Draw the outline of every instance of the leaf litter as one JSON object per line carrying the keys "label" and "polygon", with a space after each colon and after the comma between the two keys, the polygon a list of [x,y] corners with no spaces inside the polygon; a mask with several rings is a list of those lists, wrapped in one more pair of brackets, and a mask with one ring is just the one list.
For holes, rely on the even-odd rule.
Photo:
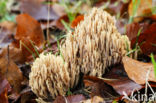
{"label": "leaf litter", "polygon": [[[25,103],[27,102],[36,103],[37,96],[32,92],[28,82],[32,64],[39,54],[43,52],[48,53],[50,52],[58,56],[61,52],[58,48],[65,40],[65,33],[70,30],[74,35],[74,30],[84,18],[83,15],[93,7],[103,8],[116,18],[116,25],[119,31],[122,35],[126,34],[131,42],[131,46],[132,50],[128,50],[130,57],[124,57],[121,64],[116,65],[109,67],[106,72],[102,77],[90,76],[84,75],[86,76],[81,75],[81,79],[77,88],[71,90],[70,95],[62,96],[58,96],[54,101],[54,103],[66,103],[67,101],[71,103],[77,102],[86,103],[112,102],[119,101],[126,101],[126,99],[121,99],[126,93],[129,97],[133,92],[138,93],[137,89],[141,94],[143,89],[147,89],[146,84],[147,86],[148,81],[152,88],[156,87],[155,83],[156,79],[154,75],[154,58],[152,58],[152,63],[150,60],[152,52],[154,57],[156,57],[156,35],[155,31],[156,24],[155,7],[155,3],[151,0],[145,2],[142,0],[120,0],[122,1],[114,0],[109,1],[105,0],[97,0],[97,2],[91,2],[86,0],[76,9],[80,11],[75,11],[76,17],[74,13],[72,15],[59,3],[63,3],[62,1],[52,0],[53,1],[39,0],[18,0],[20,1],[15,1],[11,4],[10,8],[7,12],[16,15],[16,22],[5,21],[0,23],[0,38],[1,40],[0,45],[1,49],[0,56],[0,101],[3,101],[3,103],[7,103],[12,102],[19,103],[17,102]],[[76,0],[68,1],[65,0],[65,5],[71,8],[75,6],[74,4],[78,3]],[[12,6],[14,3],[20,5],[15,10]],[[49,41],[47,41],[47,32],[49,33]],[[137,53],[136,59],[130,56],[134,57],[135,53]],[[58,39],[61,44],[57,45]],[[139,52],[135,50],[138,50],[135,48],[139,48]],[[20,11],[24,14],[19,14]],[[0,19],[3,18],[0,14]],[[148,78],[147,75],[148,71],[149,73]],[[149,97],[149,92],[147,93],[148,97]],[[141,59],[139,59],[141,55]],[[46,31],[48,30],[51,32]]]}

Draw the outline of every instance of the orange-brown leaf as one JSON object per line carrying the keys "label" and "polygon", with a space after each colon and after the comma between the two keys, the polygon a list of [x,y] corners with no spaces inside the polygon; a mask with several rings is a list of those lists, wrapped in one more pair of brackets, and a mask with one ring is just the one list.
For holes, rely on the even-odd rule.
{"label": "orange-brown leaf", "polygon": [[8,59],[4,57],[1,57],[0,60],[0,72],[1,76],[6,78],[8,81],[13,87],[13,91],[17,93],[19,93],[21,89],[21,83],[23,80],[23,74],[22,73],[16,64],[11,60],[8,61]]}
{"label": "orange-brown leaf", "polygon": [[[128,57],[124,57],[123,60],[123,62],[125,70],[127,73],[130,79],[131,79],[137,83],[140,84],[144,84],[146,83],[146,79],[148,79],[148,81],[151,81],[156,82],[156,79],[154,75],[154,69],[153,64],[149,63],[145,63],[132,59]],[[149,75],[146,74],[149,72]]]}
{"label": "orange-brown leaf", "polygon": [[[22,41],[22,43],[26,45],[32,52],[35,52],[34,48],[33,47],[33,46],[30,41],[32,41],[33,42],[35,46],[40,47],[44,42],[44,37],[40,24],[33,18],[27,14],[20,14],[22,15],[18,15],[16,19],[17,23],[17,29],[16,33],[15,38],[17,42],[13,44],[15,44],[19,49],[20,43],[18,42]],[[26,58],[27,57],[29,56],[32,55],[27,49],[27,48],[22,45],[22,51]]]}
{"label": "orange-brown leaf", "polygon": [[1,76],[0,77],[0,103],[8,103],[8,95],[7,95],[9,90],[11,89],[10,85],[6,79]]}
{"label": "orange-brown leaf", "polygon": [[73,20],[71,24],[71,28],[75,28],[80,22],[84,20],[84,16],[82,15],[77,16],[74,20]]}

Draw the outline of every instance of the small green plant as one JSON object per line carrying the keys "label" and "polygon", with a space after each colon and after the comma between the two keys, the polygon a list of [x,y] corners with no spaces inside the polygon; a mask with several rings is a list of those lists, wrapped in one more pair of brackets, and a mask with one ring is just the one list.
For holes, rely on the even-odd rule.
{"label": "small green plant", "polygon": [[11,14],[10,13],[7,8],[7,6],[8,0],[0,0],[0,22],[7,21],[14,21],[15,23],[15,15]]}
{"label": "small green plant", "polygon": [[70,87],[67,92],[67,96],[72,95],[72,93],[70,89]]}
{"label": "small green plant", "polygon": [[154,68],[154,73],[156,79],[156,62],[154,58],[153,54],[151,54],[151,60],[153,64]]}
{"label": "small green plant", "polygon": [[69,19],[70,24],[75,18],[79,12],[80,11],[80,7],[82,3],[82,1],[74,2],[71,3],[69,0],[64,1],[66,0],[62,0],[61,2],[60,0],[60,3],[64,8],[66,12]]}
{"label": "small green plant", "polygon": [[63,0],[59,2],[60,5],[64,7],[65,11],[67,14],[69,21],[69,23],[66,22],[62,20],[61,22],[64,26],[67,31],[70,31],[71,30],[70,26],[72,22],[76,17],[80,11],[80,7],[82,3],[82,1],[78,1],[77,3],[77,1],[73,2],[71,2],[68,0]]}

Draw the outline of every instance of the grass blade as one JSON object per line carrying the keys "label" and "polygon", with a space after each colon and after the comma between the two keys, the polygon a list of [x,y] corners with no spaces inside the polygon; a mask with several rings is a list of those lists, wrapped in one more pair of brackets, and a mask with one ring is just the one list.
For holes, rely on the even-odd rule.
{"label": "grass blade", "polygon": [[154,68],[154,73],[156,79],[156,62],[154,58],[153,54],[151,54],[151,60],[153,64]]}

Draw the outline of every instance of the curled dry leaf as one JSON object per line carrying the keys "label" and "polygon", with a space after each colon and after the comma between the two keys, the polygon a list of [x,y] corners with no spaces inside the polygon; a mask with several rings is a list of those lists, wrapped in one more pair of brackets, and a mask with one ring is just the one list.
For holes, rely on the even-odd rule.
{"label": "curled dry leaf", "polygon": [[11,60],[8,61],[8,59],[3,57],[3,59],[1,56],[0,61],[0,75],[1,73],[2,77],[5,77],[11,85],[13,87],[13,91],[19,93],[21,89],[21,82],[23,81],[23,77],[22,73],[15,63]]}
{"label": "curled dry leaf", "polygon": [[[123,62],[125,70],[127,73],[130,79],[131,79],[137,83],[140,84],[144,84],[146,83],[146,79],[149,81],[156,82],[156,79],[154,75],[154,69],[153,64],[149,63],[145,63],[132,59],[128,57],[124,57],[123,60]],[[148,74],[149,71],[149,76]]]}

